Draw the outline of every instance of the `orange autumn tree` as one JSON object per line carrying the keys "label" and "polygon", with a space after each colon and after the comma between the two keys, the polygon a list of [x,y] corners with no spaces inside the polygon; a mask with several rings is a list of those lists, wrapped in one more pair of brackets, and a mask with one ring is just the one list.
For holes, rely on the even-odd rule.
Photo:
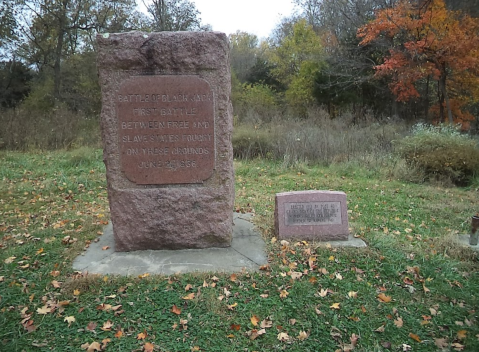
{"label": "orange autumn tree", "polygon": [[479,102],[479,21],[461,13],[447,10],[443,0],[410,1],[400,0],[394,7],[377,11],[375,19],[359,29],[357,34],[362,40],[359,45],[366,45],[374,41],[387,40],[392,47],[389,51],[389,56],[384,59],[384,63],[375,67],[377,76],[388,76],[393,77],[389,87],[399,102],[420,97],[417,87],[419,83],[427,82],[431,79],[437,81],[438,104],[430,110],[437,110],[441,121],[446,121],[444,109],[447,109],[448,121],[468,125],[468,121],[473,119],[472,115],[462,110],[466,104]]}

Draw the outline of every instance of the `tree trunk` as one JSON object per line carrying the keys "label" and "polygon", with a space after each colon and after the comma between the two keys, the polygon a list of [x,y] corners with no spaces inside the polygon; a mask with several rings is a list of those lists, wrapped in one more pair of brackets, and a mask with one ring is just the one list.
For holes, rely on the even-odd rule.
{"label": "tree trunk", "polygon": [[61,3],[61,8],[59,12],[58,25],[58,33],[56,47],[55,51],[54,74],[54,92],[55,104],[56,106],[60,98],[61,76],[61,61],[63,49],[64,38],[66,30],[66,13],[68,2],[68,0],[63,0]]}
{"label": "tree trunk", "polygon": [[[448,116],[449,123],[452,125],[454,123],[449,99],[447,92],[446,85],[446,72],[445,65],[443,65],[443,71],[440,78],[439,85],[441,91],[444,99],[445,99]],[[444,120],[445,122],[445,117]]]}

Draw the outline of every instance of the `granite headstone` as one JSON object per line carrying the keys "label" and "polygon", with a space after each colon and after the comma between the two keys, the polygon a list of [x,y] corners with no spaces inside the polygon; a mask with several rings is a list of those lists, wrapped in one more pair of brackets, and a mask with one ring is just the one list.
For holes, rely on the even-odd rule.
{"label": "granite headstone", "polygon": [[275,199],[275,232],[279,239],[294,239],[323,241],[348,240],[349,234],[348,218],[347,213],[346,195],[344,192],[332,191],[297,191],[293,192],[277,193]]}

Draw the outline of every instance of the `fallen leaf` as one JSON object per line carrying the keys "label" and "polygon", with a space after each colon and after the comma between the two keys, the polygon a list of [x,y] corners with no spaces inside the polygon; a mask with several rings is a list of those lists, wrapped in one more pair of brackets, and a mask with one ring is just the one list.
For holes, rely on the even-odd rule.
{"label": "fallen leaf", "polygon": [[291,278],[294,280],[300,279],[303,275],[301,272],[294,272],[294,271],[290,273]]}
{"label": "fallen leaf", "polygon": [[154,350],[154,344],[150,343],[147,342],[143,347],[143,351],[146,352],[153,352]]}
{"label": "fallen leaf", "polygon": [[188,291],[192,289],[193,287],[191,284],[187,284],[185,287],[185,291]]}
{"label": "fallen leaf", "polygon": [[380,333],[383,333],[385,331],[385,327],[386,326],[382,325],[380,327],[373,331]]}
{"label": "fallen leaf", "polygon": [[401,317],[399,317],[395,320],[394,321],[394,325],[395,323],[396,327],[401,328],[403,325],[403,321]]}
{"label": "fallen leaf", "polygon": [[103,303],[101,304],[96,307],[98,311],[99,310],[104,311],[108,311],[112,309],[112,305]]}
{"label": "fallen leaf", "polygon": [[235,303],[231,305],[227,305],[227,307],[229,310],[233,310],[238,304],[236,301]]}
{"label": "fallen leaf", "polygon": [[68,323],[68,326],[69,328],[71,324],[76,321],[75,317],[73,316],[67,316],[69,317],[65,317],[64,320],[65,321]]}
{"label": "fallen leaf", "polygon": [[357,296],[358,292],[356,291],[350,291],[348,294],[349,297],[352,298],[357,298]]}
{"label": "fallen leaf", "polygon": [[410,337],[416,341],[420,343],[421,341],[420,337],[418,335],[411,333],[409,333],[409,337]]}
{"label": "fallen leaf", "polygon": [[451,346],[452,348],[453,346],[454,350],[458,351],[462,351],[465,347],[466,346],[459,344],[461,343],[455,343],[451,344]]}
{"label": "fallen leaf", "polygon": [[110,338],[106,338],[102,340],[102,347],[101,345],[102,350],[105,350],[107,346],[108,343],[112,341],[111,340]]}
{"label": "fallen leaf", "polygon": [[97,325],[97,323],[95,322],[89,322],[86,328],[86,329],[90,331],[94,331],[96,329]]}
{"label": "fallen leaf", "polygon": [[171,312],[173,312],[175,314],[180,315],[181,313],[181,309],[179,308],[175,305],[174,305],[171,310]]}
{"label": "fallen leaf", "polygon": [[117,338],[121,338],[123,336],[123,332],[120,330],[118,330],[115,334],[114,336]]}
{"label": "fallen leaf", "polygon": [[150,276],[150,274],[149,273],[145,273],[137,276],[139,277],[137,278],[143,279]]}
{"label": "fallen leaf", "polygon": [[138,340],[144,340],[147,336],[147,335],[146,331],[139,333],[136,338]]}
{"label": "fallen leaf", "polygon": [[445,338],[434,339],[435,343],[435,345],[440,349],[446,349],[449,345],[448,340]]}
{"label": "fallen leaf", "polygon": [[4,263],[9,264],[10,264],[17,258],[14,256],[12,256],[4,260]]}
{"label": "fallen leaf", "polygon": [[81,292],[79,291],[81,290],[76,289],[73,291],[73,295],[78,296],[79,296]]}
{"label": "fallen leaf", "polygon": [[87,352],[101,351],[101,347],[100,343],[96,342],[94,342],[90,344],[88,343],[82,344],[81,347],[82,349],[87,350]]}
{"label": "fallen leaf", "polygon": [[288,341],[290,337],[289,336],[287,333],[282,332],[277,335],[277,339],[283,342]]}
{"label": "fallen leaf", "polygon": [[350,340],[351,344],[355,347],[357,344],[357,342],[359,338],[359,336],[354,333],[353,333],[350,338]]}
{"label": "fallen leaf", "polygon": [[52,309],[46,305],[45,305],[41,308],[37,308],[37,313],[43,315],[48,314],[52,312]]}
{"label": "fallen leaf", "polygon": [[327,296],[327,295],[329,291],[326,289],[321,289],[319,293],[320,297],[324,297]]}
{"label": "fallen leaf", "polygon": [[184,300],[191,300],[195,298],[195,293],[191,293],[183,297]]}
{"label": "fallen leaf", "polygon": [[241,327],[241,325],[237,324],[231,324],[230,327],[230,329],[235,331],[239,331]]}
{"label": "fallen leaf", "polygon": [[289,294],[290,293],[285,290],[281,290],[280,294],[280,298],[286,298]]}
{"label": "fallen leaf", "polygon": [[236,274],[233,273],[230,277],[230,281],[235,282],[236,282],[237,278]]}
{"label": "fallen leaf", "polygon": [[246,334],[249,336],[250,340],[254,340],[258,337],[266,333],[266,331],[267,330],[263,329],[258,330],[254,329],[252,330],[247,332]]}
{"label": "fallen leaf", "polygon": [[300,332],[297,338],[301,341],[303,341],[308,338],[308,334],[304,331],[300,331]]}
{"label": "fallen leaf", "polygon": [[61,283],[55,280],[54,279],[51,283],[54,288],[59,288],[61,287]]}
{"label": "fallen leaf", "polygon": [[461,339],[465,339],[467,334],[467,330],[461,330],[457,332],[457,335],[458,339],[463,340]]}
{"label": "fallen leaf", "polygon": [[391,302],[392,298],[391,297],[384,294],[385,293],[381,293],[377,296],[381,303],[382,302],[387,303]]}
{"label": "fallen leaf", "polygon": [[108,320],[103,324],[103,328],[102,326],[101,330],[106,331],[111,331],[112,326],[113,328],[113,323],[109,320]]}
{"label": "fallen leaf", "polygon": [[339,310],[340,308],[340,303],[334,303],[329,307],[332,309],[334,309]]}
{"label": "fallen leaf", "polygon": [[267,328],[271,328],[273,326],[273,322],[270,320],[266,319],[262,321],[260,325],[263,329]]}
{"label": "fallen leaf", "polygon": [[261,320],[255,315],[253,315],[250,319],[251,322],[253,326],[257,326],[259,321]]}
{"label": "fallen leaf", "polygon": [[103,246],[102,249],[104,251],[109,249],[111,247],[107,246]]}

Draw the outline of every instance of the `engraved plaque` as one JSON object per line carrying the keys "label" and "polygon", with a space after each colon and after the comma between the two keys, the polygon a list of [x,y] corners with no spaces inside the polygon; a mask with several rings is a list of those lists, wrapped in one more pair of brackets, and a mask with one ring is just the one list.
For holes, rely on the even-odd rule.
{"label": "engraved plaque", "polygon": [[342,223],[341,212],[341,206],[340,202],[297,202],[293,203],[284,203],[285,224],[288,226],[317,225],[339,225]]}
{"label": "engraved plaque", "polygon": [[119,128],[120,157],[122,170],[129,180],[138,184],[171,184],[202,183],[212,175],[215,164],[214,96],[208,82],[196,76],[138,76],[130,78],[121,84],[116,100]]}

